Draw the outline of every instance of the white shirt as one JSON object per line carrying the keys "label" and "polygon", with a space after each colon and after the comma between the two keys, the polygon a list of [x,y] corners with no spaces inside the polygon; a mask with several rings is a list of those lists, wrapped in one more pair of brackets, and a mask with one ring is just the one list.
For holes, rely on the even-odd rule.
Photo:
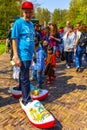
{"label": "white shirt", "polygon": [[75,33],[73,32],[70,33],[68,37],[67,36],[68,32],[63,36],[64,44],[64,51],[69,51],[67,52],[72,51],[73,47],[74,47],[75,37]]}

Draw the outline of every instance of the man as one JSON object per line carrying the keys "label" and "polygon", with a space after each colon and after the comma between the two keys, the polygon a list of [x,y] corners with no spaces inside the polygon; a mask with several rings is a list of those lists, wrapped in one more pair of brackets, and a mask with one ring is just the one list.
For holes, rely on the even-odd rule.
{"label": "man", "polygon": [[[85,46],[84,42],[81,42],[85,39],[86,40],[85,32],[87,32],[87,28],[86,30],[87,27],[84,25],[78,24],[78,28],[76,29],[78,29],[76,33],[76,38],[74,46],[75,54],[76,54],[75,57],[76,71],[76,72],[80,72],[80,71],[82,64],[82,58],[83,56],[86,52],[86,44]],[[82,40],[81,41],[81,39],[82,39]],[[80,40],[80,41],[79,42],[79,40]]]}
{"label": "man", "polygon": [[65,26],[63,36],[67,31],[68,33],[68,30],[71,25],[70,21],[67,21],[66,24],[66,28]]}
{"label": "man", "polygon": [[34,35],[35,33],[33,23],[30,21],[32,17],[33,13],[34,7],[32,3],[33,2],[26,1],[22,3],[22,7],[21,7],[22,9],[23,17],[18,19],[19,20],[16,20],[13,26],[12,33],[12,42],[13,46],[14,60],[16,64],[16,65],[20,67],[19,82],[19,88],[17,89],[22,90],[22,102],[25,106],[29,103],[27,102],[31,102],[30,91],[30,87],[29,72],[29,68],[31,64],[32,57],[34,52]]}
{"label": "man", "polygon": [[12,61],[13,55],[12,42],[11,35],[13,23],[11,20],[10,24],[10,28],[7,34],[6,43],[7,43],[8,51],[10,51],[10,61]]}

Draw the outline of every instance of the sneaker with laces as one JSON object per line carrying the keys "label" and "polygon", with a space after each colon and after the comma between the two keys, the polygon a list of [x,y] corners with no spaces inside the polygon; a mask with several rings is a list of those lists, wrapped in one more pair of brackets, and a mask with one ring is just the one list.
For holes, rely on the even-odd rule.
{"label": "sneaker with laces", "polygon": [[67,66],[67,69],[71,68],[69,67],[71,66]]}
{"label": "sneaker with laces", "polygon": [[66,63],[66,68],[70,69],[69,68],[71,67],[67,64]]}

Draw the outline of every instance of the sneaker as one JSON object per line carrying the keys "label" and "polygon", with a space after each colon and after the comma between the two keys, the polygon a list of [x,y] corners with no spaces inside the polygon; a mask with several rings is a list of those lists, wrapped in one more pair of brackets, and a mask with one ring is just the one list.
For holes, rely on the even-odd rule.
{"label": "sneaker", "polygon": [[76,70],[76,72],[80,72],[80,67],[77,67]]}
{"label": "sneaker", "polygon": [[71,68],[69,67],[71,66],[67,66],[67,69]]}
{"label": "sneaker", "polygon": [[71,67],[67,64],[66,63],[66,68],[70,69],[69,68]]}
{"label": "sneaker", "polygon": [[69,64],[64,65],[67,67],[68,65]]}
{"label": "sneaker", "polygon": [[12,60],[11,59],[10,63],[13,67],[15,64],[16,63]]}

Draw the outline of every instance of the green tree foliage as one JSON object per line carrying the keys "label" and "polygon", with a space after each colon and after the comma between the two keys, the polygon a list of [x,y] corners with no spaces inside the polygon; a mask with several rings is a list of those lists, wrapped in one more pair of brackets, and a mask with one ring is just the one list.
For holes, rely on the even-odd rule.
{"label": "green tree foliage", "polygon": [[[48,9],[40,8],[41,3],[40,5],[37,1],[38,0],[32,0],[33,4],[34,2],[35,8],[35,14],[36,18],[38,18],[40,23],[43,25],[44,23],[44,21],[48,24],[49,21],[55,22],[58,26],[58,27],[63,26],[65,26],[66,21],[68,20],[74,25],[76,25],[76,23],[81,22],[84,24],[87,24],[87,0],[70,0],[70,5],[68,10],[55,9],[53,13],[51,13]],[[20,5],[21,7],[21,2],[25,0],[0,0],[0,39],[1,39],[5,38],[10,24],[9,24],[11,20],[16,19],[17,16],[21,16],[21,10]]]}
{"label": "green tree foliage", "polygon": [[58,27],[63,26],[65,25],[66,19],[67,10],[65,10],[55,9],[52,15],[52,22],[56,23]]}
{"label": "green tree foliage", "polygon": [[48,23],[50,21],[51,15],[49,10],[47,9],[42,8],[38,7],[36,10],[36,16],[35,14],[36,18],[38,18],[40,23],[43,25],[44,25],[44,22]]}
{"label": "green tree foliage", "polygon": [[65,10],[55,9],[52,15],[52,21],[56,23],[59,27],[61,26],[65,26],[66,21],[69,20],[75,27],[76,23],[81,22],[79,23],[87,24],[87,0],[71,0],[70,3],[69,9],[67,10]]}
{"label": "green tree foliage", "polygon": [[67,16],[67,19],[69,19],[73,25],[74,25],[79,22],[82,22],[83,24],[87,24],[87,0],[71,0],[70,5]]}
{"label": "green tree foliage", "polygon": [[6,36],[7,32],[7,31],[9,28],[10,23],[9,25],[10,21],[12,21],[15,17],[16,16],[20,16],[20,6],[21,0],[14,0],[16,1],[12,0],[0,0],[0,39],[2,39]]}
{"label": "green tree foliage", "polygon": [[52,21],[57,24],[59,24],[59,23],[61,20],[61,13],[60,9],[55,9],[52,15]]}

